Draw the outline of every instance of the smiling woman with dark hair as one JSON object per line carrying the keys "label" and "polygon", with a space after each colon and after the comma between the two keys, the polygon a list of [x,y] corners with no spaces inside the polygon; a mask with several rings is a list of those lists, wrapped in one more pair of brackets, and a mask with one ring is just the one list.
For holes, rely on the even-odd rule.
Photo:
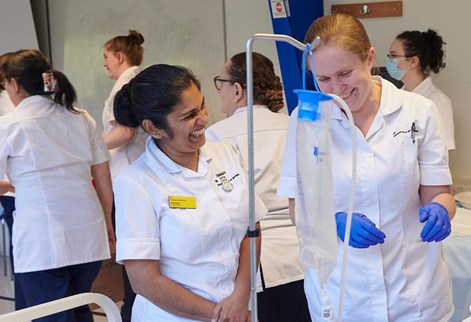
{"label": "smiling woman with dark hair", "polygon": [[[200,90],[200,83],[190,70],[182,67],[160,64],[146,68],[117,93],[114,105],[116,121],[127,127],[143,127],[149,135],[145,153],[118,176],[116,183],[117,261],[125,265],[133,288],[137,294],[132,313],[133,321],[244,321],[250,321],[248,307],[250,295],[250,261],[249,240],[246,234],[248,226],[248,186],[245,169],[239,157],[230,146],[219,143],[206,142],[205,131],[208,121],[207,108]],[[258,220],[265,215],[266,209],[257,198],[255,215]],[[260,236],[256,241],[260,246]]]}

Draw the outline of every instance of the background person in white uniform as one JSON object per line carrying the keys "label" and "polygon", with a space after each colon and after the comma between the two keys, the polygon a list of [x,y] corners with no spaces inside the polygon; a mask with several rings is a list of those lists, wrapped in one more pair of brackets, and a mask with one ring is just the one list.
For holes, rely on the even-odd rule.
{"label": "background person in white uniform", "polygon": [[[117,260],[125,265],[132,285],[137,294],[132,313],[133,321],[251,321],[248,309],[250,295],[249,240],[246,234],[248,223],[248,186],[245,169],[242,161],[231,146],[215,142],[206,143],[205,130],[208,120],[206,104],[200,90],[200,83],[190,71],[182,67],[159,64],[147,68],[139,74],[117,94],[114,107],[116,119],[120,124],[130,127],[142,126],[150,135],[147,141],[146,152],[118,176],[116,183]],[[261,219],[267,212],[261,200],[256,199],[256,220]],[[257,237],[258,251],[261,237]]]}
{"label": "background person in white uniform", "polygon": [[113,104],[116,93],[126,84],[141,71],[140,66],[143,60],[144,49],[142,46],[144,39],[142,35],[135,30],[130,30],[128,36],[117,36],[107,41],[103,47],[104,66],[108,71],[108,77],[116,81],[109,96],[105,102],[102,118],[105,136],[105,142],[111,154],[110,167],[113,179],[128,165],[138,158],[145,148],[145,141],[147,137],[144,132],[137,129],[123,126],[116,122],[113,111]]}
{"label": "background person in white uniform", "polygon": [[[455,213],[455,204],[450,192],[451,179],[440,116],[433,102],[421,96],[398,89],[391,83],[378,77],[371,77],[371,71],[375,51],[362,24],[354,17],[340,14],[320,18],[314,21],[307,33],[304,42],[312,42],[315,37],[320,36],[320,43],[314,50],[314,70],[321,91],[342,97],[352,112],[355,125],[357,152],[357,177],[351,239],[348,260],[343,312],[345,322],[367,321],[383,322],[448,321],[453,313],[450,278],[442,253],[441,241],[451,233],[450,219]],[[351,141],[349,123],[345,114],[335,105],[332,110],[332,155],[334,208],[337,227],[339,256],[336,266],[326,282],[325,287],[337,316],[341,265],[344,242],[346,213],[348,206],[348,193],[351,183]],[[296,165],[295,146],[297,110],[291,116],[286,149],[280,178],[279,195],[294,198],[296,182]],[[320,290],[315,270],[307,269],[305,279],[305,287],[312,319],[322,322]],[[294,200],[290,199],[290,210],[294,210]]]}
{"label": "background person in white uniform", "polygon": [[[7,223],[10,235],[10,259],[11,257],[11,231],[13,219],[14,203],[14,193],[10,191],[5,196],[5,191],[1,191],[0,200],[4,209],[5,219]],[[3,86],[3,80],[0,74],[0,82],[1,80],[0,89],[0,117],[6,115],[14,109],[14,106],[7,92]],[[0,56],[0,67],[13,54],[7,53]],[[9,184],[4,183],[4,189],[8,190],[15,189]],[[8,179],[5,175],[4,181],[8,181]]]}
{"label": "background person in white uniform", "polygon": [[[108,76],[112,79],[116,81],[109,96],[105,102],[102,118],[105,136],[104,137],[106,145],[110,152],[111,157],[110,162],[110,168],[113,180],[126,167],[137,159],[145,151],[145,141],[147,137],[146,133],[141,129],[137,129],[123,126],[117,123],[114,116],[113,108],[113,104],[116,93],[126,84],[141,71],[140,66],[143,60],[144,49],[142,46],[144,39],[142,35],[135,30],[129,30],[128,36],[117,36],[107,41],[103,47],[104,66],[108,71]],[[131,321],[132,306],[136,295],[132,289],[124,267],[122,265],[124,293],[123,304],[121,307],[121,316],[124,322]],[[114,217],[114,204],[113,206],[113,219]]]}
{"label": "background person in white uniform", "polygon": [[[108,241],[114,244],[114,233],[111,222],[112,190],[108,162],[109,154],[95,122],[85,110],[77,109],[72,105],[76,98],[74,89],[66,77],[60,72],[53,70],[44,56],[38,50],[19,50],[1,64],[0,69],[4,86],[15,106],[14,110],[0,119],[0,137],[5,138],[0,148],[0,176],[7,174],[16,191],[16,209],[13,227],[13,246],[15,270],[15,281],[19,286],[23,297],[15,297],[16,308],[20,309],[84,292],[89,292],[93,281],[99,271],[102,260],[110,257]],[[43,318],[37,321],[94,321],[87,305]],[[92,184],[92,175],[96,183],[96,190]]]}
{"label": "background person in white uniform", "polygon": [[405,31],[397,36],[390,46],[386,67],[390,76],[403,82],[404,86],[404,90],[420,94],[433,101],[439,110],[445,129],[446,147],[450,151],[455,149],[453,114],[451,101],[446,94],[434,85],[430,73],[438,74],[446,65],[444,61],[445,56],[444,47],[445,43],[440,35],[432,29],[423,32],[417,31]]}
{"label": "background person in white uniform", "polygon": [[[3,218],[7,225],[9,233],[9,250],[11,270],[13,273],[14,269],[13,258],[12,235],[13,217],[13,213],[15,209],[15,194],[10,189],[14,189],[11,185],[7,176],[5,175],[3,180],[5,181],[4,186],[6,188],[7,192],[4,190],[0,192],[0,202],[3,209]],[[14,106],[9,96],[7,91],[3,88],[3,80],[0,86],[0,116],[4,116],[13,110]],[[0,56],[0,66],[13,54],[7,53]]]}
{"label": "background person in white uniform", "polygon": [[[298,258],[299,248],[296,230],[289,217],[288,199],[276,196],[282,157],[289,120],[289,116],[284,113],[277,113],[284,107],[283,96],[283,88],[279,77],[275,74],[273,63],[266,57],[258,53],[253,53],[254,135],[255,190],[270,211],[260,222],[263,235],[260,263],[261,281],[257,287],[264,290],[258,293],[258,318],[260,322],[296,322],[311,321],[303,288],[304,273]],[[221,70],[220,75],[214,78],[214,83],[220,96],[222,112],[229,117],[208,128],[206,134],[207,140],[220,141],[230,144],[240,152],[244,161],[248,162],[247,129],[246,53],[240,53],[235,55],[225,63]]]}

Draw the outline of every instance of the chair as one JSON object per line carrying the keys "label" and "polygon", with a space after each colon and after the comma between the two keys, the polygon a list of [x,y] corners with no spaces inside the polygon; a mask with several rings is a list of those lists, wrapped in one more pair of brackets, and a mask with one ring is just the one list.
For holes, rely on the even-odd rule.
{"label": "chair", "polygon": [[100,306],[103,310],[109,322],[122,322],[119,310],[115,303],[105,295],[96,293],[84,293],[76,295],[49,302],[31,307],[6,314],[0,315],[0,322],[23,321],[28,321],[71,309],[77,307],[88,304],[94,303]]}

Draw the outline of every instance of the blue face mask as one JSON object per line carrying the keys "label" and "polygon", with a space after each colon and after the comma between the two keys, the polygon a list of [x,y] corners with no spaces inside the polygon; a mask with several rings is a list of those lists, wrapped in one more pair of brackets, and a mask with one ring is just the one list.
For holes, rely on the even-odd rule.
{"label": "blue face mask", "polygon": [[387,58],[385,66],[387,71],[391,77],[397,80],[401,80],[405,73],[405,70],[402,69],[398,67],[399,61],[398,59],[391,59]]}

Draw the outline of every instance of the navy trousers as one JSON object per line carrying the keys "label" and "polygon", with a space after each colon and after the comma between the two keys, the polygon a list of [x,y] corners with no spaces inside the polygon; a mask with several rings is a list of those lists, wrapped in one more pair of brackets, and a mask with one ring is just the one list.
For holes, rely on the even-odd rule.
{"label": "navy trousers", "polygon": [[12,239],[13,215],[14,210],[15,212],[15,197],[9,196],[0,196],[0,202],[4,210],[4,215],[5,221],[7,225],[10,237],[9,242],[9,249],[10,259],[12,270],[13,272],[14,270],[13,262]]}
{"label": "navy trousers", "polygon": [[[136,297],[136,293],[133,290],[130,282],[124,265],[122,265],[123,284],[124,292],[123,304],[120,311],[121,317],[123,322],[130,322],[132,314],[132,307]],[[115,209],[115,204],[113,200],[112,211],[112,221],[114,230],[116,233]]]}
{"label": "navy trousers", "polygon": [[258,318],[259,322],[311,322],[308,306],[304,291],[304,280],[301,280],[270,288],[264,288],[264,291],[257,294]]}
{"label": "navy trousers", "polygon": [[[87,263],[40,271],[24,273],[15,273],[15,279],[16,289],[22,294],[15,294],[15,305],[17,310],[74,295],[90,291],[92,284],[98,273],[101,267],[101,260],[95,262]],[[93,317],[88,304],[80,307],[34,320],[36,322],[93,322]]]}

